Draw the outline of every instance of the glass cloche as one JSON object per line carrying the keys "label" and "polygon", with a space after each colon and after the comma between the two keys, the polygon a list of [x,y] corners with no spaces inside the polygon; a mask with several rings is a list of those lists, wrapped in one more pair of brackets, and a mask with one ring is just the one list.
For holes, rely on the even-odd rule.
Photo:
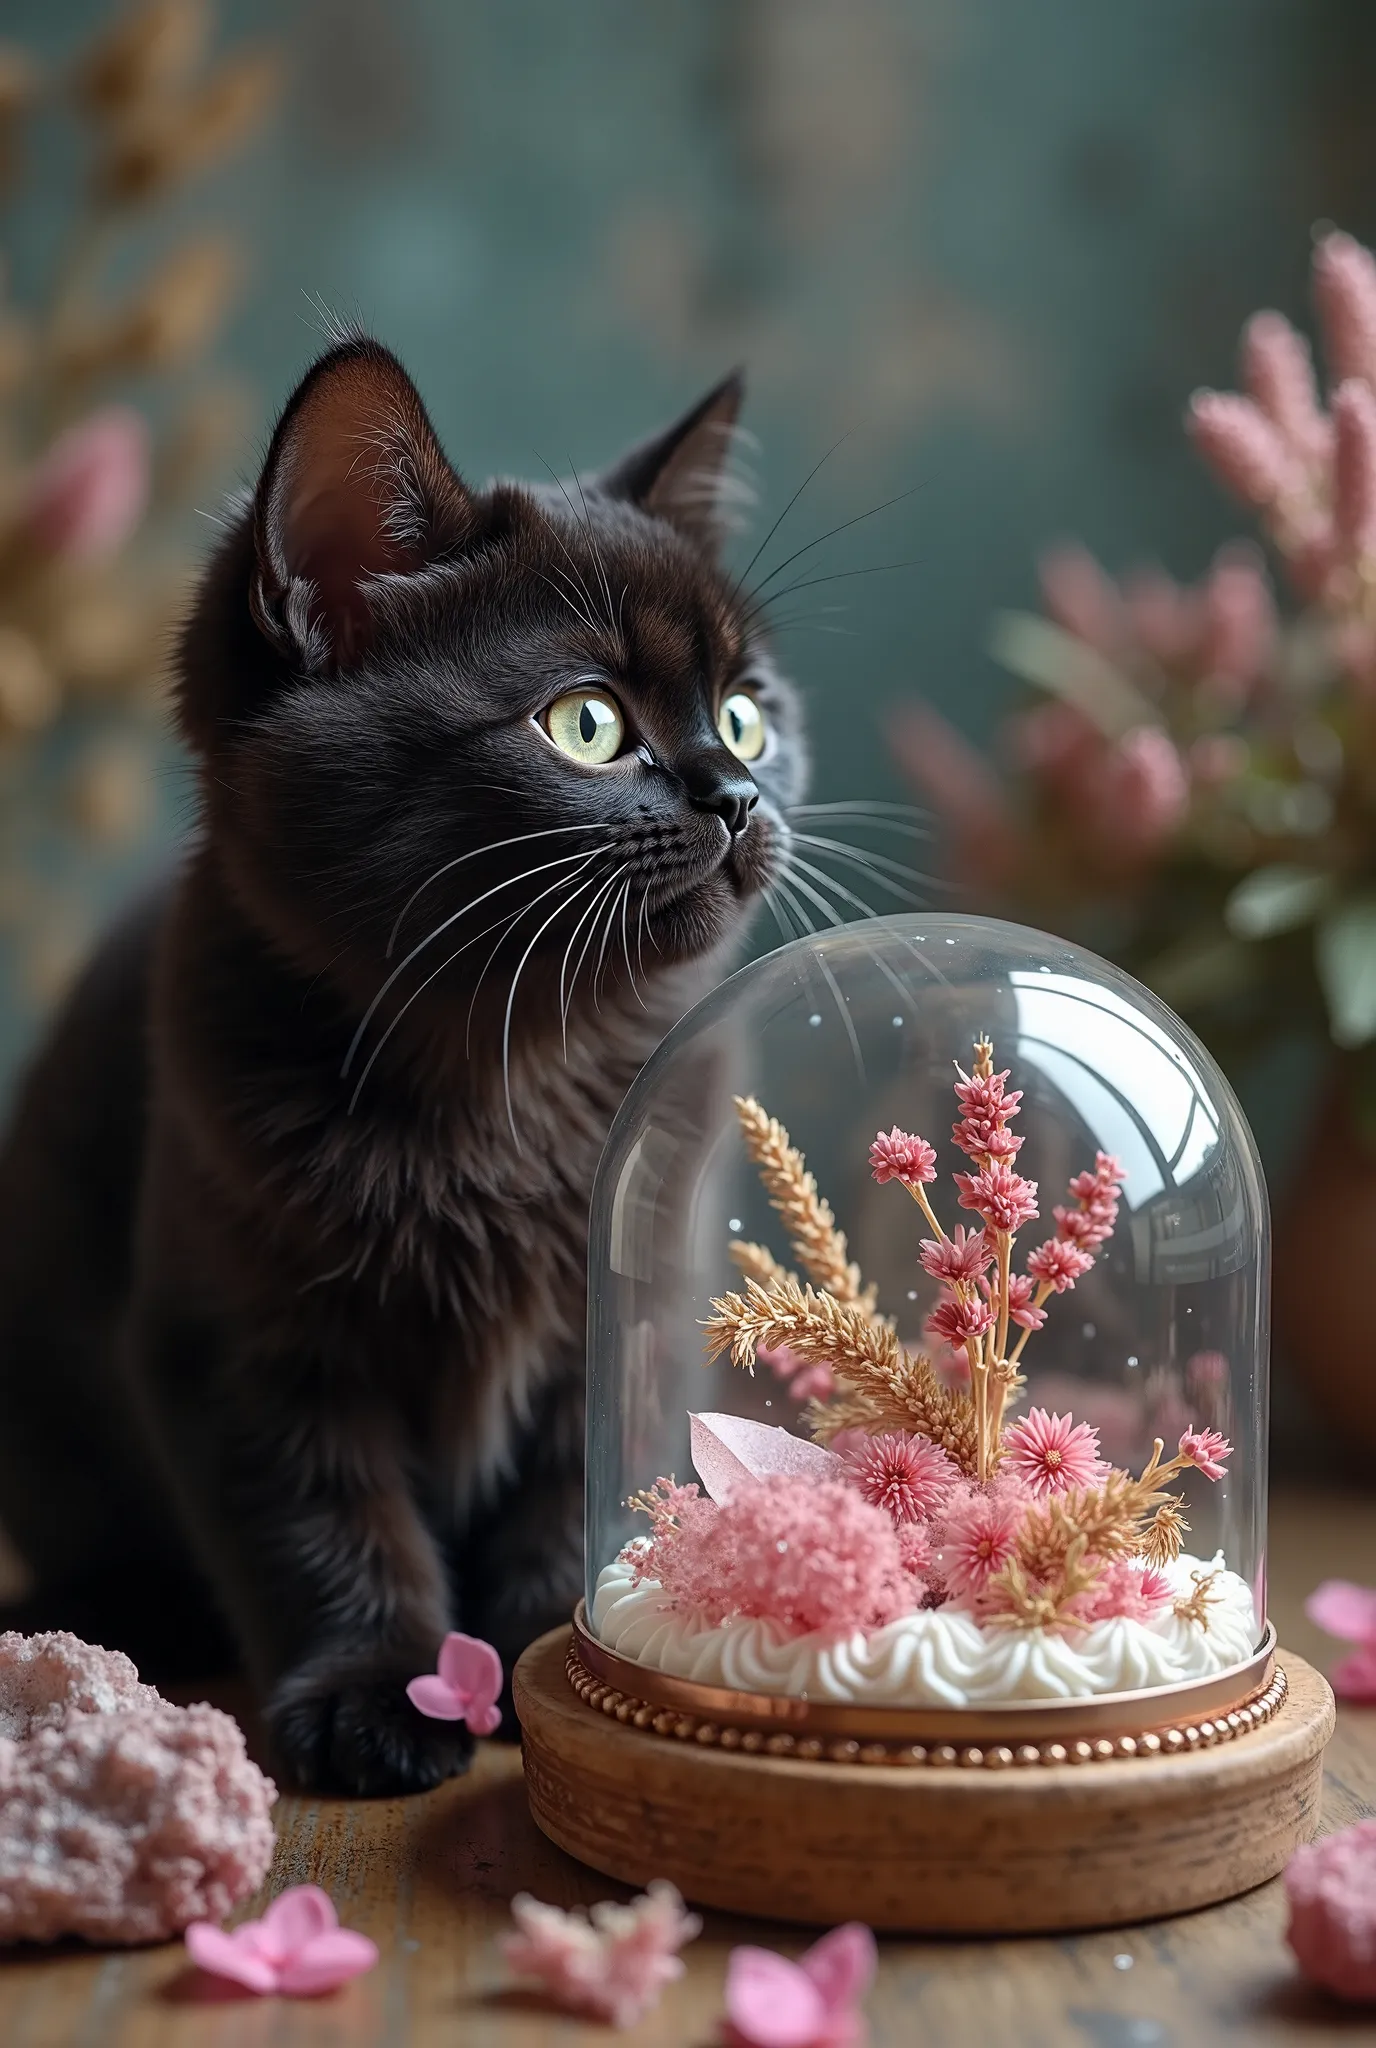
{"label": "glass cloche", "polygon": [[679,1024],[639,1076],[614,1125],[594,1190],[590,1258],[586,1639],[641,1675],[650,1700],[657,1682],[846,1709],[937,1711],[1096,1700],[1210,1681],[1254,1663],[1264,1644],[1269,1232],[1266,1194],[1253,1141],[1228,1083],[1195,1037],[1155,996],[1116,968],[1063,940],[988,919],[922,915],[870,921],[789,945],[737,973]]}

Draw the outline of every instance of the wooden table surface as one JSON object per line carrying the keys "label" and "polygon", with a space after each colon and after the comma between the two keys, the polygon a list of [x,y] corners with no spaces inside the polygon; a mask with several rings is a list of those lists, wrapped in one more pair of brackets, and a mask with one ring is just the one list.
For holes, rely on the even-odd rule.
{"label": "wooden table surface", "polygon": [[[373,1936],[383,1953],[377,1970],[326,1999],[264,2000],[213,1985],[187,1968],[180,1943],[135,1952],[13,1951],[0,1964],[0,2043],[5,2048],[369,2048],[565,2048],[620,2039],[630,2048],[705,2048],[716,2039],[726,1954],[743,1938],[795,1952],[803,1941],[789,1929],[713,1916],[687,1954],[687,1975],[639,2027],[622,2035],[552,2013],[509,1985],[493,1939],[507,1923],[506,1901],[520,1889],[565,1905],[625,1894],[550,1846],[529,1821],[516,1751],[487,1744],[470,1775],[420,1799],[369,1803],[286,1798],[276,1808],[279,1848],[264,1898],[288,1884],[315,1880],[332,1894],[344,1922]],[[1178,1919],[1101,1934],[986,1942],[886,1939],[869,2011],[875,2048],[1210,2048],[1209,2044],[1311,2043],[1342,2036],[1376,2043],[1376,2013],[1347,2010],[1300,1986],[1283,1942],[1284,1903],[1276,1882],[1235,1902]],[[1283,1642],[1326,1669],[1335,1648],[1303,1619],[1302,1597],[1324,1575],[1376,1578],[1376,1501],[1290,1494],[1275,1503],[1272,1521],[1273,1613]],[[1338,1827],[1376,1811],[1376,1710],[1342,1710],[1328,1759],[1324,1827]]]}

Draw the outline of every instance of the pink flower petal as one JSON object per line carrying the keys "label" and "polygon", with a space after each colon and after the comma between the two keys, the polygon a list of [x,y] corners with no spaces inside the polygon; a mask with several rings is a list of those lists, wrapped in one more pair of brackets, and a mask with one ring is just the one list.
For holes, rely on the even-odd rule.
{"label": "pink flower petal", "polygon": [[502,1665],[497,1653],[490,1644],[459,1632],[452,1632],[444,1638],[437,1661],[438,1675],[457,1695],[490,1703],[500,1694],[502,1683]]}
{"label": "pink flower petal", "polygon": [[254,1954],[248,1944],[236,1940],[234,1935],[206,1922],[194,1922],[185,1929],[185,1945],[192,1962],[203,1971],[233,1981],[259,1994],[271,1993],[277,1989],[277,1974],[272,1964],[259,1955]]}
{"label": "pink flower petal", "polygon": [[1369,1643],[1338,1661],[1330,1674],[1333,1690],[1339,1697],[1357,1704],[1376,1704],[1376,1643]]}
{"label": "pink flower petal", "polygon": [[249,1923],[256,1936],[255,1946],[259,1954],[281,1962],[296,1954],[308,1943],[338,1927],[338,1918],[333,1902],[319,1886],[308,1884],[287,1888],[271,1902],[259,1923]]}
{"label": "pink flower petal", "polygon": [[1354,1643],[1376,1642],[1376,1590],[1343,1580],[1328,1580],[1321,1583],[1305,1602],[1305,1611],[1310,1620],[1330,1635]]}
{"label": "pink flower petal", "polygon": [[848,1923],[830,1931],[800,1958],[800,1967],[818,1988],[829,2015],[834,2017],[854,2010],[869,1992],[877,1966],[877,1950],[873,1934],[864,1923]]}
{"label": "pink flower petal", "polygon": [[459,1698],[444,1679],[434,1674],[426,1674],[410,1680],[406,1687],[407,1696],[420,1713],[428,1717],[449,1720],[463,1720],[467,1715],[467,1701]]}
{"label": "pink flower petal", "polygon": [[798,1965],[772,1952],[751,1946],[733,1949],[728,1966],[725,1996],[727,2018],[738,2039],[752,2048],[809,2048],[819,2040],[830,2016],[820,1989]]}
{"label": "pink flower petal", "polygon": [[308,1996],[331,1990],[372,1968],[378,1961],[378,1948],[370,1938],[351,1930],[337,1928],[318,1935],[284,1963],[278,1974],[278,1988],[287,1995]]}
{"label": "pink flower petal", "polygon": [[485,1704],[477,1703],[470,1706],[465,1717],[470,1730],[476,1737],[486,1737],[494,1733],[501,1724],[502,1716],[500,1709],[494,1704]]}

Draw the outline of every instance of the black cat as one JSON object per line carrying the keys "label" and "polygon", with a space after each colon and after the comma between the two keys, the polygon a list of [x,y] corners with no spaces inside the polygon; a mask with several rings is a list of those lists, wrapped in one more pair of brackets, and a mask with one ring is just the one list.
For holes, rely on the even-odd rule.
{"label": "black cat", "polygon": [[63,1627],[132,1652],[154,1674],[199,1669],[236,1647],[253,1675],[286,1772],[300,1784],[366,1794],[418,1790],[463,1766],[463,1728],[421,1719],[402,1692],[453,1625],[493,1641],[507,1666],[537,1632],[568,1616],[580,1581],[586,1228],[592,1173],[627,1084],[665,1030],[716,978],[779,859],[805,767],[794,695],[775,670],[749,603],[715,561],[725,457],[742,390],[736,377],[588,486],[466,485],[448,465],[412,383],[388,351],[356,337],[314,365],[277,426],[255,497],[238,510],[208,570],[179,652],[178,716],[199,768],[201,827],[176,877],[105,943],[58,1020],[22,1091],[0,1167],[0,1516],[32,1566],[36,1592],[10,1626]]}

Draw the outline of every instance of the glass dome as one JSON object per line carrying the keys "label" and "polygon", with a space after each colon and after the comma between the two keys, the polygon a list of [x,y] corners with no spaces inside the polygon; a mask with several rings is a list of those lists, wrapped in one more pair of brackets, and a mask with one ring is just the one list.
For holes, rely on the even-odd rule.
{"label": "glass dome", "polygon": [[590,1252],[586,1630],[613,1653],[678,1680],[843,1704],[909,1709],[1114,1695],[1203,1679],[1251,1660],[1264,1636],[1269,1214],[1255,1146],[1228,1083],[1195,1037],[1157,998],[1115,967],[1063,941],[1009,924],[943,915],[877,919],[791,944],[735,974],[674,1029],[638,1078],[613,1126],[594,1192]]}

